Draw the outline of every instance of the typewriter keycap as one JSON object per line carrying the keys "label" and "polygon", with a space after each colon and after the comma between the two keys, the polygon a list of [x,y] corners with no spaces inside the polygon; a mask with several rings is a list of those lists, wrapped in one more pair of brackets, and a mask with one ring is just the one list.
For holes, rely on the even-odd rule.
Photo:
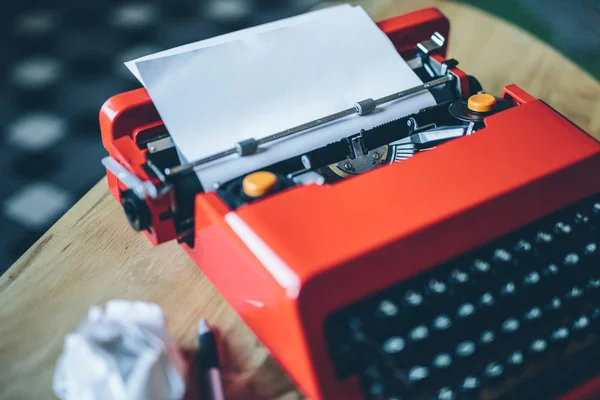
{"label": "typewriter keycap", "polygon": [[563,264],[568,267],[578,266],[580,261],[579,255],[577,253],[571,252],[566,255],[564,259]]}
{"label": "typewriter keycap", "polygon": [[425,339],[429,336],[429,331],[426,325],[419,325],[411,330],[410,333],[410,338],[414,341],[416,342],[421,341]]}
{"label": "typewriter keycap", "polygon": [[561,299],[557,297],[553,297],[550,301],[544,308],[544,310],[548,313],[554,313],[561,309],[562,305],[562,301]]}
{"label": "typewriter keycap", "polygon": [[502,332],[506,334],[511,334],[518,331],[520,325],[519,321],[515,318],[509,318],[504,321],[502,325]]}
{"label": "typewriter keycap", "polygon": [[554,342],[560,342],[560,343],[564,342],[568,339],[570,334],[568,329],[565,327],[560,327],[552,332],[551,336],[551,340]]}
{"label": "typewriter keycap", "polygon": [[525,312],[523,319],[528,323],[534,322],[539,320],[540,319],[541,319],[542,314],[542,310],[538,307],[534,307]]}
{"label": "typewriter keycap", "polygon": [[516,368],[520,367],[524,365],[524,356],[522,352],[520,351],[514,351],[508,355],[506,362],[507,366],[512,368]]}
{"label": "typewriter keycap", "polygon": [[424,304],[424,300],[422,295],[420,293],[413,291],[409,291],[405,294],[404,299],[404,301],[406,305],[407,305],[411,308],[416,308],[420,307]]}
{"label": "typewriter keycap", "polygon": [[501,296],[505,298],[511,297],[512,296],[516,294],[517,289],[516,285],[513,281],[505,283],[501,288],[500,291]]}
{"label": "typewriter keycap", "polygon": [[471,341],[464,341],[460,343],[459,343],[456,348],[456,353],[457,357],[465,358],[469,357],[475,353],[476,347],[475,343]]}
{"label": "typewriter keycap", "polygon": [[589,319],[585,316],[582,316],[575,320],[573,324],[573,331],[575,332],[579,332],[584,330],[589,327],[590,323]]}
{"label": "typewriter keycap", "polygon": [[404,339],[398,336],[397,336],[387,339],[383,344],[383,351],[387,353],[388,354],[396,354],[401,352],[405,347],[405,343]]}
{"label": "typewriter keycap", "polygon": [[504,370],[504,368],[502,364],[495,362],[491,362],[485,366],[484,372],[484,376],[488,378],[497,378],[503,374]]}
{"label": "typewriter keycap", "polygon": [[551,232],[545,231],[538,231],[535,236],[535,241],[537,244],[546,248],[552,244],[554,240],[554,236]]}
{"label": "typewriter keycap", "polygon": [[489,308],[493,307],[495,303],[495,299],[492,293],[488,292],[484,292],[480,297],[478,301],[478,304],[482,309]]}
{"label": "typewriter keycap", "polygon": [[461,385],[461,391],[466,393],[470,393],[478,389],[481,385],[481,380],[477,377],[472,375],[468,375],[470,376],[465,377],[462,382]]}
{"label": "typewriter keycap", "polygon": [[436,399],[439,400],[453,400],[457,399],[456,393],[450,388],[448,387],[443,387],[438,391]]}
{"label": "typewriter keycap", "polygon": [[541,338],[539,338],[532,341],[529,348],[530,352],[537,355],[544,353],[548,346],[548,344],[546,340]]}
{"label": "typewriter keycap", "polygon": [[449,282],[453,285],[459,286],[468,283],[470,279],[468,273],[459,269],[454,269],[451,273],[451,274],[449,278]]}
{"label": "typewriter keycap", "polygon": [[423,366],[416,366],[409,370],[408,374],[408,378],[410,382],[418,382],[422,381],[428,377],[429,375],[429,369]]}
{"label": "typewriter keycap", "polygon": [[383,300],[385,301],[380,302],[378,308],[378,312],[383,316],[390,317],[394,317],[398,315],[399,311],[398,307],[392,302],[388,300]]}
{"label": "typewriter keycap", "polygon": [[514,248],[515,256],[519,259],[519,264],[524,265],[531,264],[534,259],[534,250],[535,250],[533,245],[530,241],[525,239],[521,239],[515,244]]}
{"label": "typewriter keycap", "polygon": [[568,223],[563,221],[558,221],[554,226],[554,232],[556,235],[558,240],[570,238],[573,234],[574,233],[572,225]]}
{"label": "typewriter keycap", "polygon": [[538,271],[532,271],[525,275],[525,276],[523,280],[524,285],[527,287],[532,287],[536,285],[540,282],[541,277]]}
{"label": "typewriter keycap", "polygon": [[435,318],[433,324],[433,328],[439,331],[447,330],[448,329],[452,326],[452,322],[449,316],[445,315],[440,315]]}
{"label": "typewriter keycap", "polygon": [[492,268],[489,262],[479,259],[475,259],[472,264],[471,271],[476,274],[481,275],[487,274],[491,272]]}
{"label": "typewriter keycap", "polygon": [[433,362],[433,366],[439,369],[444,369],[450,367],[452,363],[452,358],[449,354],[445,353],[440,353],[434,358]]}
{"label": "typewriter keycap", "polygon": [[480,339],[480,344],[484,346],[489,346],[493,343],[496,338],[496,336],[494,332],[490,330],[486,330],[481,334]]}
{"label": "typewriter keycap", "polygon": [[442,281],[436,279],[432,279],[428,284],[426,290],[428,294],[435,296],[440,296],[446,294],[447,290],[447,285]]}
{"label": "typewriter keycap", "polygon": [[458,307],[456,314],[458,319],[464,320],[474,315],[475,313],[475,307],[470,303],[464,303]]}

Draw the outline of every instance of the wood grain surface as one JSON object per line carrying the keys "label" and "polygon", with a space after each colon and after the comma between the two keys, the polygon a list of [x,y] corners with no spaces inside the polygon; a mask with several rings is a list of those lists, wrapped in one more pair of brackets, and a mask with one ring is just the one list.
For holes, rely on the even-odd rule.
{"label": "wood grain surface", "polygon": [[[170,332],[183,348],[196,347],[195,329],[199,317],[208,318],[221,332],[224,357],[224,377],[228,399],[274,399],[289,400],[302,398],[266,350],[219,295],[210,283],[174,242],[153,248],[142,235],[131,230],[119,205],[108,193],[105,179],[101,180],[0,278],[0,399],[53,399],[51,382],[56,360],[61,350],[65,333],[73,330],[91,305],[103,305],[109,299],[120,298],[150,301],[159,304],[167,315]],[[514,26],[474,9],[448,1],[372,1],[352,2],[363,5],[375,21],[427,6],[438,6],[451,20],[450,56],[458,59],[463,70],[476,76],[488,92],[499,94],[503,85],[515,83],[545,101],[596,137],[600,139],[600,84],[555,51]]]}

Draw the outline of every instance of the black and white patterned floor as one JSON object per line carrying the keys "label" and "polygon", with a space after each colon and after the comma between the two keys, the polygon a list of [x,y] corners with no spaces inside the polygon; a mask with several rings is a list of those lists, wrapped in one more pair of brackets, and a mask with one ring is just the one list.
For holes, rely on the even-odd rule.
{"label": "black and white patterned floor", "polygon": [[0,275],[67,210],[105,174],[99,160],[106,154],[101,143],[98,122],[99,109],[105,100],[117,93],[140,86],[123,65],[124,61],[165,49],[235,30],[304,12],[316,4],[317,0],[65,0],[57,2],[31,1],[6,3],[0,13],[0,178]]}

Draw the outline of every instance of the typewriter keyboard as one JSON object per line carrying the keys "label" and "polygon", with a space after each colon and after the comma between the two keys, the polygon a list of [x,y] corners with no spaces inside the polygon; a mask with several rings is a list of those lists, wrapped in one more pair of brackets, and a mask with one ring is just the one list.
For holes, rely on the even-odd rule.
{"label": "typewriter keyboard", "polygon": [[365,399],[390,400],[422,399],[439,400],[473,399],[552,399],[600,373],[600,194],[529,225],[458,258],[436,267],[335,313],[328,318],[325,328],[329,348],[339,379],[359,375]]}

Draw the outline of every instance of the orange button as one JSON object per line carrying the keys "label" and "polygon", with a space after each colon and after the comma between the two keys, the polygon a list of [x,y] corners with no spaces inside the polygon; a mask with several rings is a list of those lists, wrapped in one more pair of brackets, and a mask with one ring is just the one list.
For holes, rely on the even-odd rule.
{"label": "orange button", "polygon": [[469,97],[468,102],[468,109],[475,112],[487,112],[491,111],[495,109],[497,104],[495,97],[489,94],[476,94]]}
{"label": "orange button", "polygon": [[260,171],[249,174],[245,177],[242,184],[244,193],[251,197],[259,197],[265,194],[276,186],[277,182],[277,178],[273,173],[266,171]]}

